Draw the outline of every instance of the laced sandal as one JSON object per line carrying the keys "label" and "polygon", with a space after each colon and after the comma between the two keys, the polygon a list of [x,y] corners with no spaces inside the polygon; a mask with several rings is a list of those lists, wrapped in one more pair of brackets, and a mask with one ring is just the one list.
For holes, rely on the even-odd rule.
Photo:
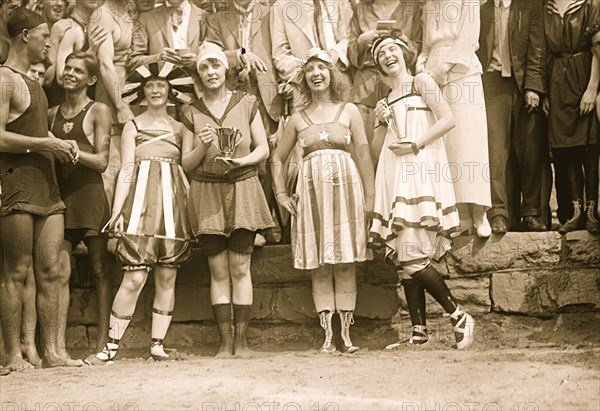
{"label": "laced sandal", "polygon": [[397,350],[408,344],[416,346],[424,346],[429,341],[429,337],[427,331],[427,327],[422,325],[416,325],[412,327],[412,334],[411,338],[399,341],[388,345],[383,349],[389,351]]}
{"label": "laced sandal", "polygon": [[88,356],[84,362],[86,364],[92,366],[112,363],[112,362],[116,355],[119,348],[119,340],[109,339],[102,351],[99,352],[94,355]]}
{"label": "laced sandal", "polygon": [[354,353],[358,351],[360,347],[354,346],[350,338],[350,326],[354,324],[353,311],[339,311],[341,326],[341,337],[343,341],[342,352],[347,353]]}
{"label": "laced sandal", "polygon": [[456,348],[460,350],[467,348],[474,342],[474,335],[475,321],[469,314],[464,312],[458,306],[453,314],[448,315],[450,318],[454,328],[454,334],[456,342]]}
{"label": "laced sandal", "polygon": [[332,322],[333,312],[329,311],[323,311],[319,313],[321,327],[325,330],[325,339],[322,346],[319,350],[320,353],[324,353],[328,354],[336,352],[336,347],[332,344],[333,336]]}

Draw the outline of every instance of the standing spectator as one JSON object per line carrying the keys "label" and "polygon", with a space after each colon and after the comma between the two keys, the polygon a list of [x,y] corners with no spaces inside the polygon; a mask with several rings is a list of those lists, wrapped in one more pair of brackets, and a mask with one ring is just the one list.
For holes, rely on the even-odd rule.
{"label": "standing spectator", "polygon": [[126,67],[130,53],[133,29],[132,12],[128,0],[108,0],[97,10],[96,18],[89,22],[89,31],[103,29],[108,33],[108,38],[100,44],[97,57],[100,64],[100,79],[96,88],[96,101],[104,103],[111,108],[113,123],[111,133],[108,168],[103,175],[104,185],[109,203],[112,204],[116,177],[121,167],[119,153],[121,133],[125,123],[133,118],[133,114],[130,108],[121,98],[126,75]]}
{"label": "standing spectator", "polygon": [[[222,50],[216,45],[206,42],[199,52],[198,71],[201,81],[202,97],[190,105],[186,115],[186,122],[199,138],[195,141],[184,167],[192,179],[189,192],[189,208],[194,235],[199,239],[208,261],[211,273],[211,300],[221,339],[217,357],[242,356],[250,355],[246,336],[253,296],[250,266],[256,231],[274,226],[265,197],[257,175],[257,165],[268,158],[269,150],[265,130],[258,111],[258,101],[244,92],[226,89],[228,61]],[[228,158],[218,148],[220,141],[214,132],[219,128],[229,128],[240,133],[229,138],[237,148]],[[232,339],[232,309],[234,321],[235,334]]]}
{"label": "standing spectator", "polygon": [[7,57],[10,46],[10,40],[7,29],[7,22],[10,15],[20,4],[20,0],[1,0],[0,7],[0,64],[4,64]]}
{"label": "standing spectator", "polygon": [[49,128],[55,136],[64,140],[75,139],[80,149],[79,161],[75,164],[63,164],[59,166],[58,183],[65,206],[65,239],[61,248],[61,271],[70,273],[71,269],[72,250],[81,240],[85,243],[96,285],[96,298],[98,321],[98,327],[95,352],[101,351],[105,345],[108,332],[110,309],[112,299],[111,284],[106,265],[107,251],[107,239],[100,231],[109,218],[109,207],[106,197],[101,174],[106,169],[108,162],[109,136],[112,117],[109,109],[105,104],[96,103],[87,96],[87,89],[96,82],[99,75],[99,64],[95,57],[89,55],[79,50],[66,58],[62,83],[66,94],[65,103],[49,110]]}
{"label": "standing spectator", "polygon": [[600,76],[600,61],[593,57],[591,50],[592,45],[591,36],[586,33],[586,28],[600,21],[600,0],[549,0],[545,5],[544,22],[550,60],[548,67],[548,94],[544,104],[549,120],[549,137],[555,170],[555,181],[558,204],[558,216],[561,223],[561,232],[568,232],[584,228],[592,232],[600,232],[600,220],[597,213],[599,176],[598,163],[600,155],[600,126],[594,110]]}
{"label": "standing spectator", "polygon": [[[117,183],[113,208],[108,230],[118,236],[117,254],[124,268],[123,280],[113,302],[107,344],[94,360],[88,358],[92,364],[110,361],[116,356],[120,342],[134,313],[137,301],[151,269],[154,276],[155,292],[153,304],[150,354],[155,361],[172,358],[164,348],[163,342],[171,322],[175,300],[175,284],[178,266],[190,257],[189,242],[191,235],[187,213],[187,193],[188,183],[181,167],[186,155],[184,145],[191,144],[192,134],[181,124],[167,114],[167,100],[175,99],[182,87],[192,88],[192,79],[182,69],[175,67],[170,63],[152,63],[140,67],[130,75],[123,97],[124,101],[133,104],[138,104],[143,100],[147,101],[148,109],[125,125],[121,142],[122,167]],[[130,165],[134,165],[133,174]]]}
{"label": "standing spectator", "polygon": [[417,60],[416,72],[429,71],[440,87],[454,114],[456,127],[444,137],[449,163],[448,176],[453,182],[457,204],[461,220],[461,230],[467,230],[474,226],[479,237],[490,237],[491,229],[485,212],[491,206],[486,115],[481,73],[481,65],[475,53],[477,49],[480,27],[480,0],[425,0],[424,6],[423,49]]}
{"label": "standing spectator", "polygon": [[131,52],[128,66],[130,70],[153,61],[163,60],[194,71],[198,48],[205,36],[205,21],[206,12],[186,0],[168,0],[162,5],[139,15],[134,28]]}
{"label": "standing spectator", "polygon": [[[350,332],[356,301],[356,283],[355,262],[366,261],[367,221],[373,207],[374,188],[373,167],[361,116],[355,105],[345,103],[344,96],[347,86],[334,68],[334,59],[321,49],[312,49],[301,63],[299,84],[309,103],[306,108],[293,114],[286,125],[283,136],[272,157],[272,170],[277,202],[292,214],[292,245],[295,269],[310,270],[314,305],[325,333],[325,340],[319,352],[330,353],[337,351],[333,341],[332,318],[335,311],[339,313],[341,323],[342,351],[354,352],[360,349],[351,342]],[[303,150],[303,159],[295,194],[289,197],[285,187],[285,173],[282,166],[290,152],[297,142]]]}
{"label": "standing spectator", "polygon": [[527,231],[543,231],[547,228],[539,219],[541,212],[541,193],[545,138],[543,134],[540,100],[545,91],[545,67],[546,61],[543,22],[543,8],[541,0],[526,1],[520,0],[493,0],[481,5],[481,29],[477,54],[483,66],[483,82],[487,116],[492,208],[488,212],[493,233],[506,233],[508,229],[508,218],[507,167],[509,156],[512,150],[521,184],[511,194],[522,199],[520,215],[523,219],[523,228]]}
{"label": "standing spectator", "polygon": [[68,305],[68,277],[60,271],[57,256],[47,254],[63,241],[64,230],[63,214],[65,206],[60,197],[54,169],[54,157],[61,162],[77,161],[79,149],[75,141],[64,141],[48,136],[47,121],[47,102],[40,84],[25,74],[32,63],[44,60],[48,46],[49,30],[40,15],[20,7],[12,13],[7,24],[11,45],[5,65],[0,68],[2,82],[1,97],[4,104],[0,104],[0,173],[2,192],[0,211],[0,243],[2,248],[3,266],[0,275],[0,314],[2,319],[3,335],[7,356],[6,366],[12,370],[21,370],[32,366],[22,358],[20,339],[21,329],[22,289],[29,267],[33,264],[36,279],[38,315],[40,324],[44,367],[81,366],[83,362],[71,360],[61,344],[61,339],[66,333],[66,311],[60,309],[62,303]]}
{"label": "standing spectator", "polygon": [[228,59],[228,66],[236,70],[238,85],[246,92],[259,97],[259,112],[268,135],[275,134],[279,118],[281,116],[284,103],[278,94],[277,75],[272,64],[270,25],[270,6],[267,2],[254,0],[233,0],[231,9],[211,15],[207,20],[207,31],[206,40],[219,45],[223,48]]}
{"label": "standing spectator", "polygon": [[421,3],[417,0],[400,1],[394,0],[361,0],[356,7],[352,20],[348,43],[348,57],[352,65],[356,68],[350,101],[354,102],[360,110],[365,126],[367,138],[370,144],[373,136],[373,128],[375,124],[374,109],[376,103],[386,95],[389,90],[387,86],[379,81],[379,75],[372,60],[370,50],[373,40],[378,36],[391,33],[389,30],[377,30],[378,21],[386,20],[395,22],[393,28],[402,31],[416,44],[420,44],[422,36],[421,9]]}
{"label": "standing spectator", "polygon": [[[386,77],[391,90],[384,104],[378,105],[377,115],[382,125],[376,128],[373,144],[373,150],[379,159],[375,183],[375,212],[370,236],[375,246],[385,247],[387,256],[395,266],[402,270],[402,281],[412,325],[411,344],[418,345],[426,343],[429,338],[426,325],[426,311],[425,289],[434,297],[450,317],[454,330],[458,349],[463,349],[472,344],[475,324],[472,317],[460,309],[442,277],[430,263],[430,258],[443,255],[449,243],[441,237],[459,229],[460,219],[455,204],[452,183],[443,178],[442,170],[448,163],[442,137],[455,126],[453,113],[435,81],[428,73],[422,72],[413,77],[409,71],[417,52],[407,36],[394,33],[374,40],[372,55],[377,67]],[[402,343],[394,343],[385,348],[390,349],[401,347]],[[418,165],[417,173],[410,165]]]}
{"label": "standing spectator", "polygon": [[[295,1],[275,2],[272,7],[271,36],[273,62],[280,78],[286,81],[294,81],[295,72],[302,58],[313,48],[319,48],[328,52],[331,56],[334,65],[342,72],[346,73],[351,66],[347,55],[348,41],[347,34],[349,30],[353,12],[351,4],[348,0],[312,0],[307,1]],[[293,102],[295,107],[302,105],[301,97],[297,92]],[[347,80],[351,83],[351,76],[347,73]]]}

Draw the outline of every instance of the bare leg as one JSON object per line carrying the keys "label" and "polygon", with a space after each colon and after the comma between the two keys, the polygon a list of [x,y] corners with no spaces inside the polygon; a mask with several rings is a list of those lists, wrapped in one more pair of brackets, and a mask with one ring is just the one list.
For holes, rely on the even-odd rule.
{"label": "bare leg", "polygon": [[70,292],[68,284],[71,275],[71,262],[73,245],[70,242],[65,240],[62,244],[59,257],[59,271],[61,278],[65,280],[67,285],[60,288],[60,295],[58,299],[58,307],[59,319],[64,318],[65,329],[60,338],[57,347],[59,356],[67,359],[64,365],[77,367],[82,365],[81,360],[72,360],[66,349],[66,320],[68,316],[69,303],[70,299]]}
{"label": "bare leg", "polygon": [[2,269],[0,275],[0,314],[2,318],[2,332],[6,354],[5,367],[12,371],[18,371],[34,367],[23,359],[20,342],[23,298],[23,285],[32,263],[33,235],[34,220],[32,215],[21,213],[0,217],[0,240],[2,247]]}
{"label": "bare leg", "polygon": [[37,351],[35,337],[37,321],[36,302],[36,288],[33,267],[30,265],[24,285],[23,292],[23,300],[22,323],[21,333],[22,347],[21,346],[23,357],[36,368],[42,368],[42,362]]}
{"label": "bare leg", "polygon": [[98,328],[96,346],[96,352],[101,351],[106,345],[109,327],[109,322],[112,299],[110,276],[106,268],[107,246],[107,240],[103,237],[86,237],[84,241],[88,249],[88,253],[95,281],[98,322]]}
{"label": "bare leg", "polygon": [[64,228],[64,216],[60,214],[34,220],[34,268],[37,290],[37,309],[42,339],[43,363],[44,368],[67,366],[82,366],[83,362],[79,360],[71,360],[64,347],[65,341],[67,317],[69,302],[69,284],[70,270],[64,272],[60,270],[60,257],[63,250]]}

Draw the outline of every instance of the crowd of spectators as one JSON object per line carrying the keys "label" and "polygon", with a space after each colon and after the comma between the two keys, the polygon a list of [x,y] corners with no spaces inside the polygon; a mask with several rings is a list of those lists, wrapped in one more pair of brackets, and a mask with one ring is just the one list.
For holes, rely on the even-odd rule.
{"label": "crowd of spectators", "polygon": [[[483,238],[512,231],[579,230],[600,234],[598,210],[600,139],[600,0],[215,0],[0,0],[0,53],[2,92],[0,159],[2,198],[0,213],[2,254],[0,306],[8,370],[19,370],[32,366],[82,366],[82,361],[70,359],[64,345],[71,249],[83,240],[90,252],[97,284],[100,337],[95,351],[85,362],[95,364],[113,360],[149,271],[154,270],[157,281],[151,353],[155,359],[170,358],[162,344],[172,316],[176,268],[189,257],[188,242],[198,240],[211,268],[211,298],[222,339],[219,356],[248,354],[246,331],[252,299],[250,257],[254,245],[292,240],[296,268],[312,271],[314,301],[327,339],[320,350],[331,353],[331,315],[340,311],[344,351],[356,351],[348,333],[357,296],[353,263],[366,260],[368,237],[386,249],[403,277],[407,293],[418,289],[416,278],[434,278],[428,260],[439,255],[438,240],[471,232]],[[119,237],[118,255],[127,272],[111,310],[106,268],[106,233]],[[467,347],[472,319],[454,303],[448,304],[459,346]],[[434,185],[429,196],[448,203],[441,215],[421,207],[416,176]],[[42,353],[21,340],[31,339],[31,300],[37,294]],[[427,339],[424,321],[416,310],[413,320],[413,344]],[[398,241],[403,238],[422,247],[404,254]],[[381,147],[390,136],[410,145]],[[52,244],[61,244],[55,260],[46,254]],[[397,236],[400,225],[409,233],[418,226],[415,237]],[[556,192],[557,211],[549,206],[553,186]],[[334,190],[325,183],[344,174]],[[152,226],[152,219],[165,222],[162,228]],[[417,116],[420,109],[438,119]],[[33,281],[38,291],[24,292]],[[398,211],[397,200],[407,207]]]}

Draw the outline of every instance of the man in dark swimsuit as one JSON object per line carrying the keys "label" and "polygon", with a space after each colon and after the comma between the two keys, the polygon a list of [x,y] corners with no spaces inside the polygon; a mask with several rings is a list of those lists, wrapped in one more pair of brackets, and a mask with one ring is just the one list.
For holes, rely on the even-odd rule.
{"label": "man in dark swimsuit", "polygon": [[63,212],[65,207],[60,197],[54,170],[54,159],[63,162],[77,162],[79,148],[75,141],[65,141],[49,136],[47,128],[47,102],[40,84],[25,75],[31,63],[42,61],[47,52],[49,35],[48,28],[40,15],[20,7],[12,13],[7,24],[11,45],[5,65],[0,68],[0,136],[0,181],[2,189],[0,212],[0,243],[2,254],[2,269],[0,275],[0,312],[7,360],[5,366],[12,370],[22,370],[32,366],[22,358],[20,340],[22,296],[23,283],[29,268],[33,263],[37,286],[37,303],[42,342],[43,365],[47,367],[82,365],[81,361],[71,360],[59,343],[66,330],[66,316],[59,311],[59,298],[68,292],[68,277],[59,271],[59,247],[63,239]]}
{"label": "man in dark swimsuit", "polygon": [[[65,102],[59,106],[51,108],[48,115],[50,130],[57,137],[63,140],[75,140],[80,148],[80,157],[77,164],[63,163],[58,167],[59,171],[57,178],[62,198],[67,208],[64,216],[65,236],[60,259],[61,272],[70,272],[71,267],[70,263],[73,247],[83,240],[87,248],[92,270],[95,276],[98,325],[96,348],[94,354],[89,356],[86,362],[96,361],[95,352],[101,352],[106,344],[109,330],[109,319],[112,302],[111,283],[106,269],[107,239],[101,233],[102,228],[110,218],[109,207],[104,188],[102,174],[107,169],[112,117],[108,105],[91,100],[87,95],[88,87],[93,85],[99,77],[99,64],[97,59],[82,51],[77,51],[67,56],[61,81],[65,92]],[[68,310],[68,294],[61,301],[61,307]]]}

